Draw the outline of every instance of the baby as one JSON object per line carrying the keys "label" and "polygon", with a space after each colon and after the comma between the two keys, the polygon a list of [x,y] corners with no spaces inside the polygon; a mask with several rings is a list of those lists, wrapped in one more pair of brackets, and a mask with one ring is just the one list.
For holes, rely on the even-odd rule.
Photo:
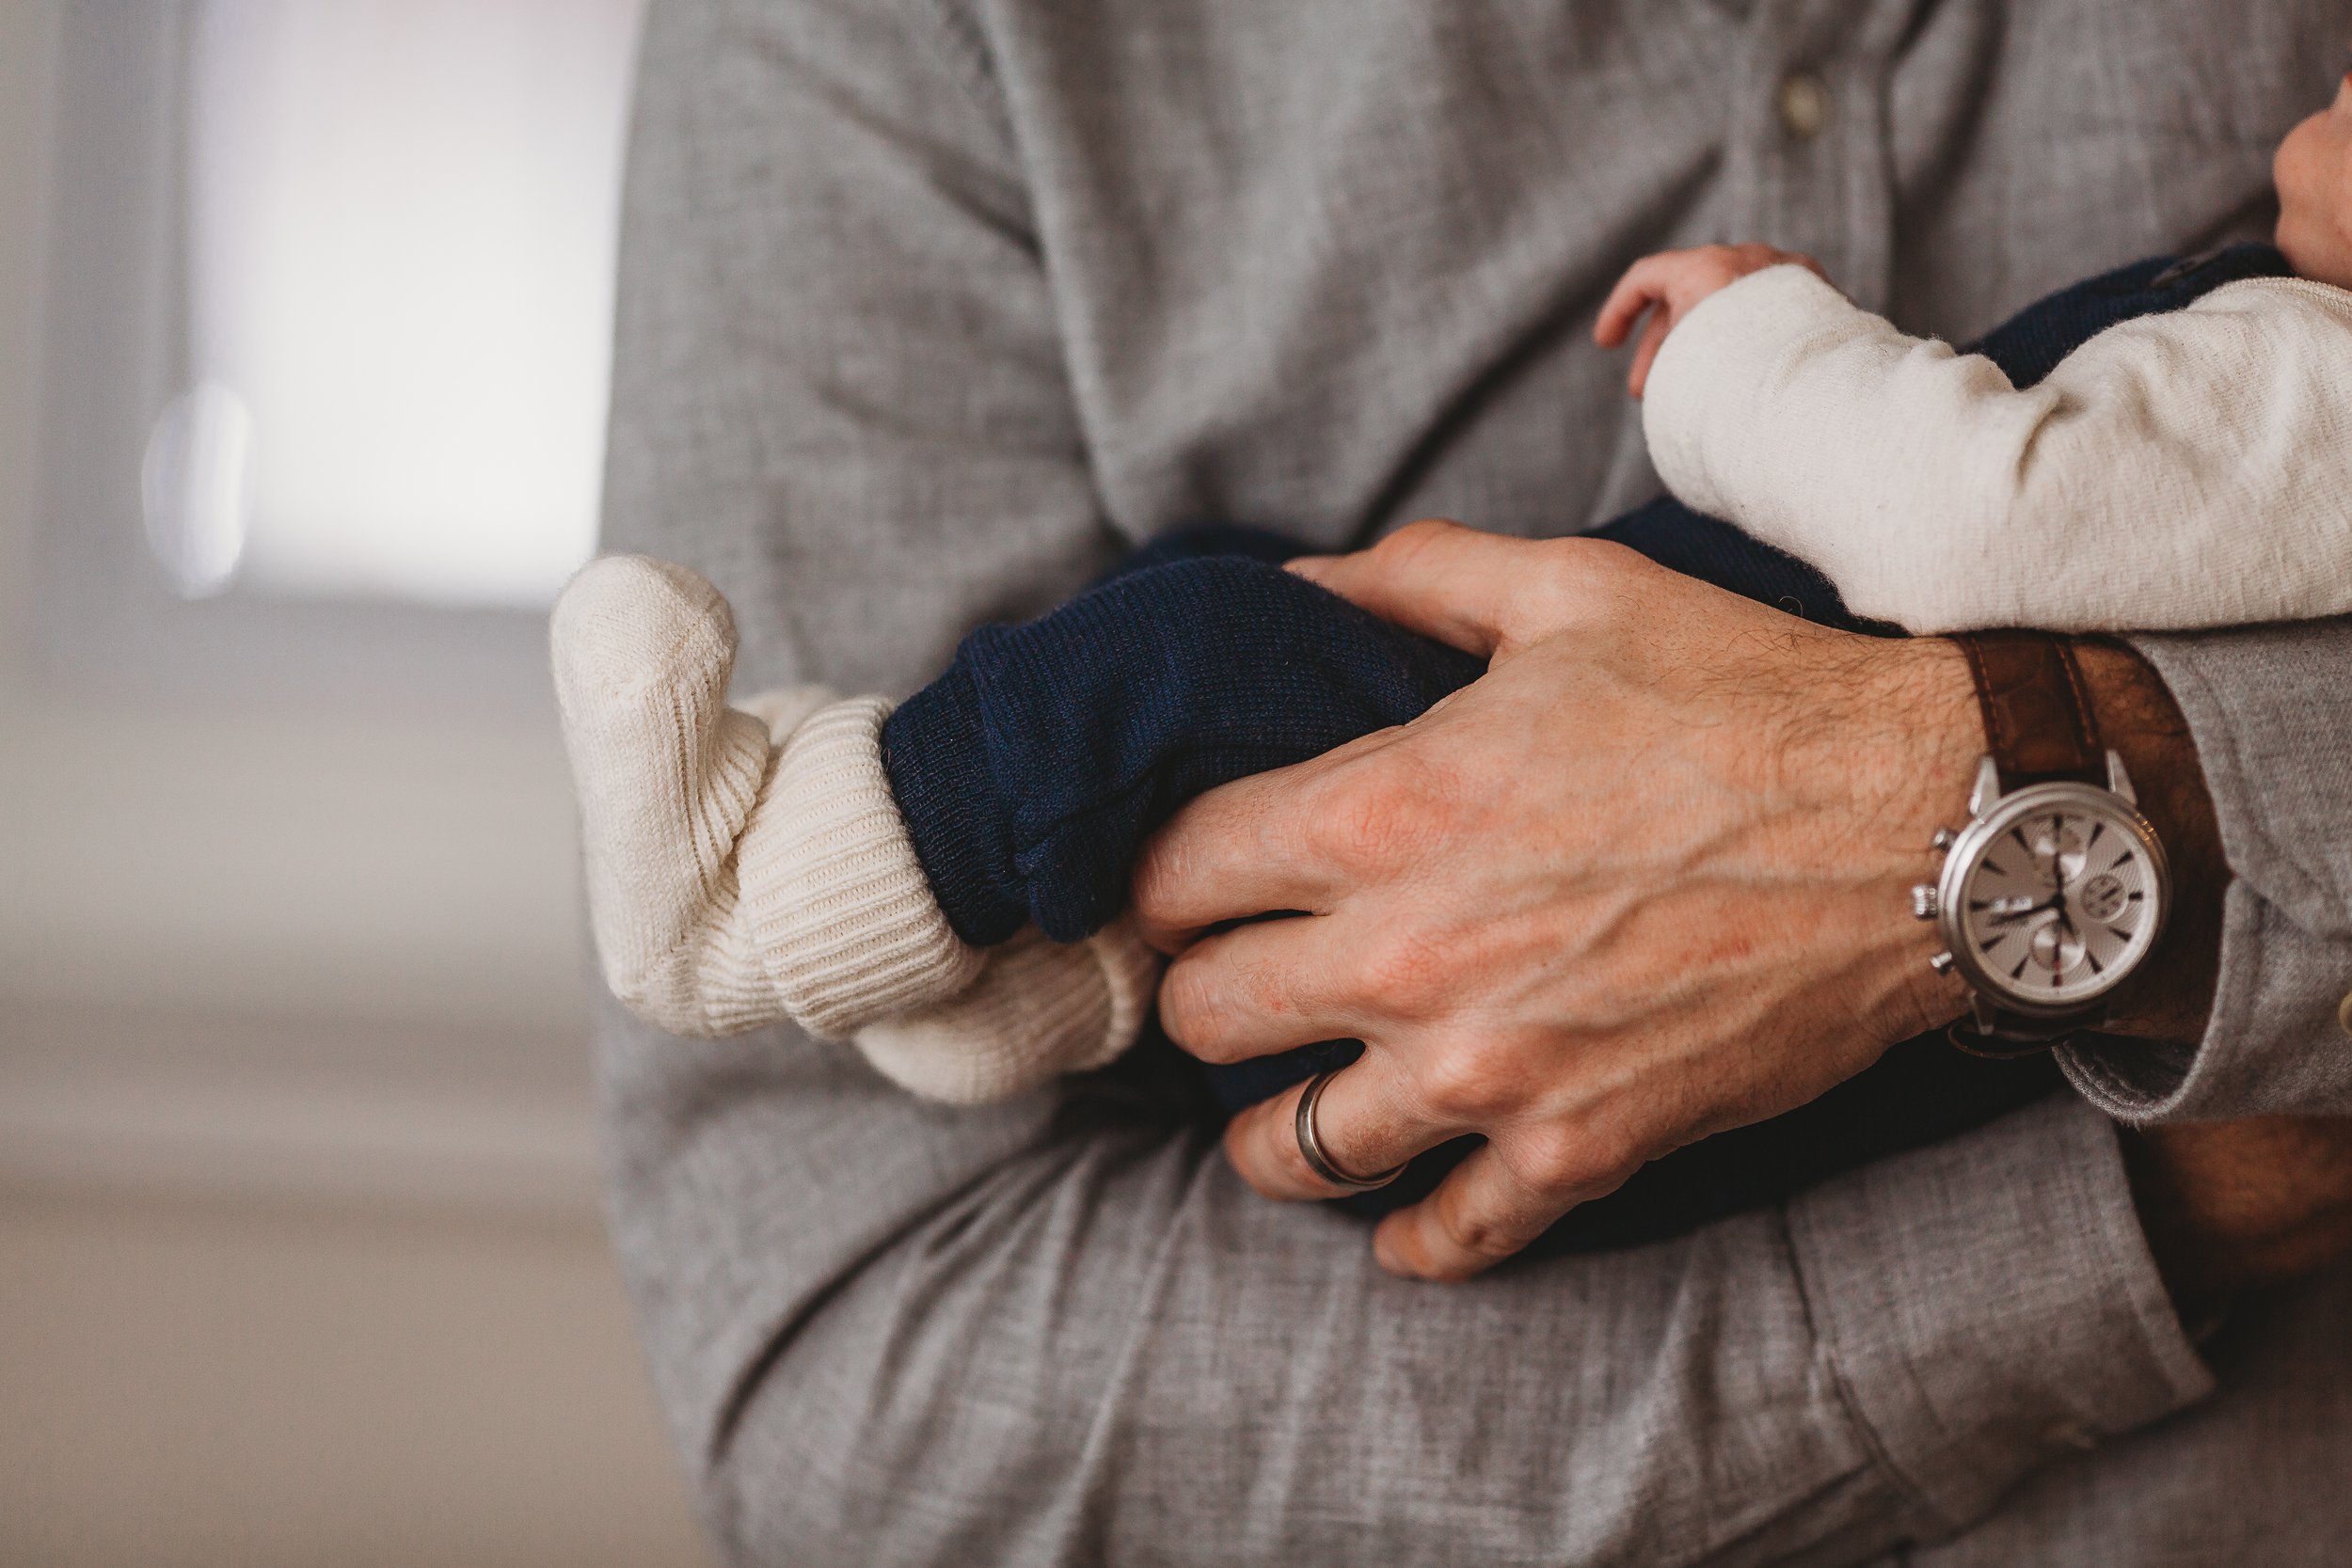
{"label": "baby", "polygon": [[[1158,963],[1120,913],[1137,847],[1187,799],[1230,779],[1296,762],[1416,715],[1482,673],[1476,660],[1384,624],[1279,567],[1295,547],[1267,534],[1212,529],[1165,539],[1040,621],[974,632],[945,674],[901,705],[802,688],[726,705],[735,636],[725,600],[685,568],[623,556],[592,562],[564,594],[552,624],[557,687],[582,808],[593,922],[607,983],[640,1017],[676,1033],[725,1036],[790,1019],[819,1038],[850,1039],[881,1072],[917,1094],[961,1103],[999,1098],[1120,1055],[1150,1019]],[[2298,127],[2279,153],[2280,244],[2126,267],[2034,305],[1968,353],[1905,336],[1843,299],[1805,260],[1757,246],[1676,252],[1637,262],[1603,308],[1597,335],[1615,345],[1649,312],[1630,375],[1668,499],[1599,531],[1675,568],[1849,629],[1934,631],[2009,624],[2079,630],[2210,626],[2352,610],[2352,77],[2333,106]],[[1809,1107],[1680,1150],[1562,1224],[1557,1246],[1639,1241],[1782,1196],[1838,1168],[1962,1130],[2048,1089],[2048,1062],[1990,1063],[1915,1041]],[[1266,1096],[1357,1049],[1342,1041],[1211,1073],[1230,1105]],[[1425,1179],[1358,1201],[1406,1202]]]}
{"label": "baby", "polygon": [[[1821,567],[1854,610],[1924,634],[2009,625],[2061,631],[2195,628],[2334,615],[2352,609],[2352,74],[2332,106],[2300,124],[2278,151],[2280,277],[2246,277],[2173,309],[2117,325],[2076,346],[2060,324],[2022,365],[1909,338],[1844,299],[1807,260],[1752,245],[1671,253],[1636,263],[1602,308],[1597,336],[1613,346],[1653,308],[1630,374],[1656,467],[1677,499]],[[2129,268],[2109,285],[2139,286],[2146,275]]]}

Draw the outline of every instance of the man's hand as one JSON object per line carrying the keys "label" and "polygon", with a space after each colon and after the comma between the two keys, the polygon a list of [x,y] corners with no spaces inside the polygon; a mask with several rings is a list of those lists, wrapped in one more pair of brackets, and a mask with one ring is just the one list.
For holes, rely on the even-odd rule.
{"label": "man's hand", "polygon": [[1597,317],[1594,337],[1600,347],[1613,349],[1624,343],[1635,324],[1653,310],[1638,342],[1628,378],[1629,392],[1637,399],[1644,395],[1648,373],[1668,334],[1699,302],[1742,277],[1775,265],[1797,264],[1827,278],[1817,260],[1756,243],[1738,245],[1709,245],[1654,254],[1634,263],[1613,289]]}
{"label": "man's hand", "polygon": [[[1963,992],[1928,969],[1934,933],[1908,917],[1907,886],[1932,875],[1931,832],[1959,819],[1982,734],[1964,661],[1949,642],[1875,641],[1817,627],[1592,540],[1525,541],[1422,522],[1359,555],[1301,562],[1295,568],[1377,614],[1492,659],[1491,673],[1406,727],[1375,734],[1309,763],[1237,782],[1195,800],[1146,847],[1134,892],[1148,934],[1178,958],[1160,993],[1163,1022],[1196,1056],[1228,1062],[1337,1037],[1363,1038],[1367,1054],[1332,1081],[1318,1108],[1322,1141],[1344,1169],[1372,1173],[1467,1132],[1487,1137],[1428,1200],[1386,1219],[1375,1241],[1385,1266],[1424,1278],[1463,1278],[1518,1250],[1573,1205],[1611,1191],[1645,1162],[1703,1136],[1794,1108],[1867,1066],[1888,1045],[1958,1015]],[[1246,1180],[1276,1198],[1334,1196],[1301,1162],[1292,1130],[1296,1090],[1236,1117],[1226,1148]],[[1215,924],[1276,910],[1304,912],[1202,936]]]}
{"label": "man's hand", "polygon": [[2237,1291],[2298,1278],[2352,1253],[2352,1118],[2261,1117],[2233,1122],[2174,1125],[2123,1132],[2126,1161],[2144,1232],[2170,1292],[2185,1317],[2201,1317]]}

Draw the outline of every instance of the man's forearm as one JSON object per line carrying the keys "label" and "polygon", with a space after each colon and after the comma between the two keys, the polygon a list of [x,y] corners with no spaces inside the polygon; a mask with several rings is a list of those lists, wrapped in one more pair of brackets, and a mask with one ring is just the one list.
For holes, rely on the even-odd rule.
{"label": "man's forearm", "polygon": [[1437,1289],[1385,1276],[1347,1217],[1265,1203],[1214,1167],[1201,1145],[1091,1095],[944,1118],[887,1091],[848,1060],[786,1037],[743,1054],[657,1037],[606,1015],[622,1244],[654,1360],[723,1540],[740,1561],[1299,1560],[1632,1562],[1856,1561],[1968,1524],[2020,1478],[2087,1439],[2126,1432],[2198,1398],[2207,1386],[2137,1248],[2111,1133],[2086,1110],[2055,1099],[1997,1125],[1838,1180],[1790,1205],[1651,1249],[1526,1264],[1468,1287]]}

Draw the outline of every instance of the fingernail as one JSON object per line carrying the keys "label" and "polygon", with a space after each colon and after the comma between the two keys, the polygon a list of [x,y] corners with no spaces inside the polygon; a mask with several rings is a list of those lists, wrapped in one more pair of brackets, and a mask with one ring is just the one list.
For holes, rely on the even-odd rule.
{"label": "fingernail", "polygon": [[1285,569],[1311,580],[1320,581],[1322,573],[1336,557],[1319,556],[1296,556],[1284,563]]}

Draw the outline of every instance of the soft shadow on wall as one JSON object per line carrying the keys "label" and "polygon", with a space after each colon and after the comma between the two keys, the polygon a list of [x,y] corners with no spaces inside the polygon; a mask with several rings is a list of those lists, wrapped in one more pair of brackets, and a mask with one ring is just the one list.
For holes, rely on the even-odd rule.
{"label": "soft shadow on wall", "polygon": [[543,602],[590,544],[601,439],[613,207],[634,0],[0,0],[0,1557],[11,1563],[689,1563],[700,1558],[598,1227],[573,825],[540,656]]}

